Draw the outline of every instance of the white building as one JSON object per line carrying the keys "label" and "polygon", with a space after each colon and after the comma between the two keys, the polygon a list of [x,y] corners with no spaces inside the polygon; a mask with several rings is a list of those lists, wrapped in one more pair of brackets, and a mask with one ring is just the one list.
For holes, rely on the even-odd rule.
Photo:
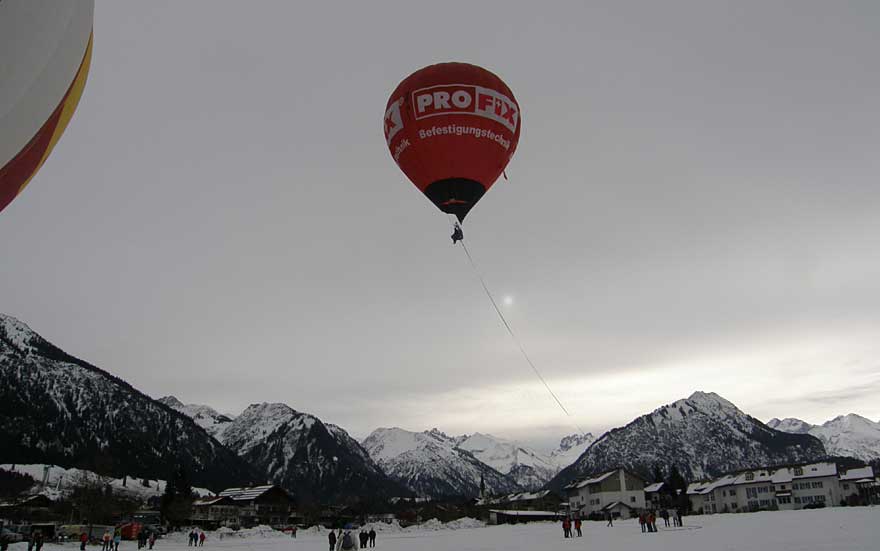
{"label": "white building", "polygon": [[626,518],[635,512],[645,509],[645,481],[636,475],[622,469],[617,469],[589,479],[574,482],[565,488],[569,501],[571,512],[583,518],[595,513],[603,514],[608,513]]}
{"label": "white building", "polygon": [[844,472],[839,477],[840,481],[841,499],[848,502],[853,499],[866,498],[871,488],[876,486],[875,475],[871,466],[866,467],[851,469]]}
{"label": "white building", "polygon": [[766,468],[749,470],[729,474],[713,480],[690,484],[687,491],[693,510],[708,513],[751,511],[770,509],[792,510],[812,506],[838,506],[849,494],[859,495],[858,485],[873,480],[873,472],[870,467],[852,470],[840,476],[835,463],[822,462],[799,466]]}

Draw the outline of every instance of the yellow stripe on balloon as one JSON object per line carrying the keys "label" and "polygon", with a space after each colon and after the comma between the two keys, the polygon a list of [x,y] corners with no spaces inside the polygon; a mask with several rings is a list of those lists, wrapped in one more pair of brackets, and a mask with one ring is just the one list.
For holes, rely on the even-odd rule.
{"label": "yellow stripe on balloon", "polygon": [[85,85],[90,66],[92,49],[93,33],[89,35],[89,39],[82,63],[68,92],[62,103],[62,109],[57,123],[53,131],[52,136],[38,164],[32,173],[23,183],[18,190],[18,194],[20,194],[43,165],[46,160],[68,125],[81,98]]}

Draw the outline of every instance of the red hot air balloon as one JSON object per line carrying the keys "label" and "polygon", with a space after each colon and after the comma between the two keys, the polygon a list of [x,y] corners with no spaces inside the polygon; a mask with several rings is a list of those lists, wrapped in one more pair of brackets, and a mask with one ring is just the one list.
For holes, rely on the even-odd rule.
{"label": "red hot air balloon", "polygon": [[453,214],[461,221],[503,172],[517,147],[521,126],[520,109],[511,91],[498,76],[478,66],[462,63],[442,63],[420,69],[402,81],[390,96],[384,119],[384,132],[392,157],[409,179],[442,211]]}

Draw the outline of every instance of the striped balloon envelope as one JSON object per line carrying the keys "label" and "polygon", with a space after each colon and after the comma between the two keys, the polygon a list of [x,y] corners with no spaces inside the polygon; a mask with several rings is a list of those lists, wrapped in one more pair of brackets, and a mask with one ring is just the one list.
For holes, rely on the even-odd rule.
{"label": "striped balloon envelope", "polygon": [[27,185],[46,160],[70,121],[84,88],[91,58],[94,0],[0,0],[0,212],[4,209]]}

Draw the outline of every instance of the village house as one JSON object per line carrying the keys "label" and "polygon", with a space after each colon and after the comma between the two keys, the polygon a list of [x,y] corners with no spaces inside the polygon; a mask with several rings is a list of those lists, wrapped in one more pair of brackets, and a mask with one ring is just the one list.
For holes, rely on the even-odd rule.
{"label": "village house", "polygon": [[192,504],[191,523],[205,528],[211,528],[215,529],[223,526],[231,528],[238,528],[240,525],[239,514],[240,516],[240,508],[232,498],[228,496],[220,496],[211,498],[197,500]]}
{"label": "village house", "polygon": [[31,520],[40,519],[48,519],[51,515],[51,510],[53,506],[53,501],[45,495],[39,494],[2,502],[0,502],[0,518],[5,518],[14,520],[27,519]]}
{"label": "village house", "polygon": [[558,521],[561,516],[558,512],[552,511],[518,510],[501,510],[491,509],[489,512],[488,524],[492,525],[505,524],[516,524],[529,522]]}
{"label": "village house", "polygon": [[873,490],[877,488],[878,484],[872,466],[850,469],[840,475],[841,497],[841,502],[849,505],[862,504],[866,504],[871,502],[870,498]]}
{"label": "village house", "polygon": [[496,506],[503,505],[506,509],[517,510],[523,510],[558,511],[560,507],[562,500],[559,495],[549,490],[543,490],[535,492],[521,492],[500,496],[496,496],[479,499],[474,504],[478,506]]}
{"label": "village house", "polygon": [[565,487],[571,513],[582,518],[599,515],[611,514],[616,517],[629,518],[646,507],[645,496],[645,481],[638,476],[621,468],[588,479],[577,481]]}
{"label": "village house", "polygon": [[849,475],[838,473],[837,464],[830,462],[821,462],[813,464],[753,469],[728,474],[716,479],[689,484],[687,492],[693,510],[708,514],[715,513],[764,510],[773,509],[787,510],[838,505],[850,495],[859,495],[859,484],[866,485],[873,480],[873,471],[870,467],[848,471]]}
{"label": "village house", "polygon": [[646,505],[653,509],[658,509],[661,505],[663,488],[665,484],[664,482],[656,482],[645,487],[644,492]]}
{"label": "village house", "polygon": [[218,498],[228,497],[238,509],[239,526],[250,527],[262,524],[273,526],[284,526],[296,521],[293,497],[280,487],[273,485],[237,488],[229,488],[219,493]]}

